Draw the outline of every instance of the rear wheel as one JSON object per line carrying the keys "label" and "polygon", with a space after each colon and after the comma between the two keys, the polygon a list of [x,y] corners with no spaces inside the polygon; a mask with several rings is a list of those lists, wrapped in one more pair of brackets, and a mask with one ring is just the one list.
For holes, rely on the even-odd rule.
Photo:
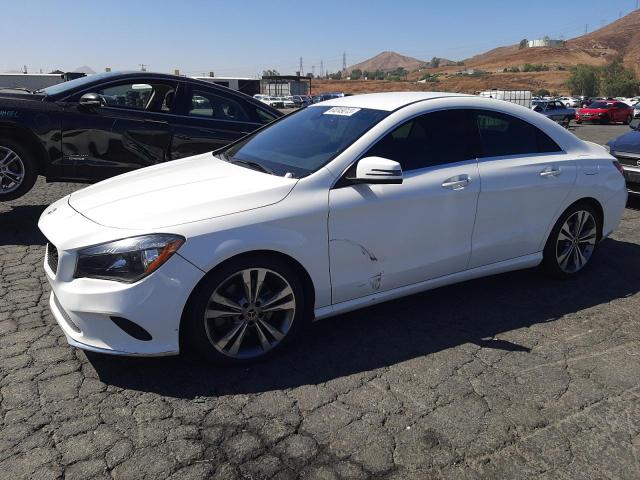
{"label": "rear wheel", "polygon": [[31,153],[20,145],[12,140],[0,138],[0,201],[9,201],[20,197],[27,193],[33,186],[37,178],[37,165]]}
{"label": "rear wheel", "polygon": [[629,125],[633,119],[632,115],[628,115],[626,119],[625,120],[625,125]]}
{"label": "rear wheel", "polygon": [[223,364],[241,364],[263,359],[279,350],[300,332],[308,317],[305,306],[304,290],[296,273],[287,263],[270,257],[249,256],[228,263],[213,271],[194,294],[187,312],[185,331],[188,339],[200,354],[213,362]]}
{"label": "rear wheel", "polygon": [[590,261],[602,236],[601,220],[597,211],[588,203],[579,203],[566,210],[552,230],[544,250],[543,267],[549,274],[561,278],[568,278],[582,271]]}

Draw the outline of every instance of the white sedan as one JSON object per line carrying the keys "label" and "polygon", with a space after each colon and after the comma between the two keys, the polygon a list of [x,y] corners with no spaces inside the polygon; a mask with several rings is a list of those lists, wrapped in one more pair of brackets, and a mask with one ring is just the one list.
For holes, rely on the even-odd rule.
{"label": "white sedan", "polygon": [[75,192],[48,207],[38,225],[48,240],[45,268],[51,287],[50,308],[71,345],[98,352],[134,355],[177,354],[181,348],[193,348],[215,362],[244,363],[275,352],[301,332],[305,323],[418,292],[479,277],[541,265],[551,276],[570,277],[584,270],[602,240],[618,226],[628,195],[620,167],[602,146],[582,141],[543,115],[507,102],[459,94],[406,92],[341,97],[302,109],[220,150],[127,173]]}

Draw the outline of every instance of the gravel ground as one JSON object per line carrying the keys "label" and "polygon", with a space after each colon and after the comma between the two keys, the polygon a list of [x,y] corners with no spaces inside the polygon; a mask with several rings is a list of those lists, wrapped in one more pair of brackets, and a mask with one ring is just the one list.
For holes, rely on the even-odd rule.
{"label": "gravel ground", "polygon": [[[569,282],[550,281],[534,270],[506,274],[421,294],[314,324],[306,338],[276,358],[250,368],[212,368],[195,359],[178,357],[157,359],[120,358],[88,354],[69,347],[47,308],[49,289],[43,273],[44,240],[36,227],[37,219],[47,204],[79,187],[39,182],[30,194],[17,201],[0,205],[0,479],[96,478],[257,479],[263,478],[508,479],[640,479],[640,315],[640,202],[633,198],[617,233],[603,243],[588,272]],[[602,141],[625,131],[626,127],[580,126],[573,131],[581,137]]]}

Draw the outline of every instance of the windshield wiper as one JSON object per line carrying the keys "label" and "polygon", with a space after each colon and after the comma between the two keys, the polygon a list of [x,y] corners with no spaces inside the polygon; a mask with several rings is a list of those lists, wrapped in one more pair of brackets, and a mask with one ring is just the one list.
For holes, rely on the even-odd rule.
{"label": "windshield wiper", "polygon": [[264,166],[256,162],[231,158],[227,160],[231,163],[243,165],[253,169],[261,171],[268,174],[275,175],[275,172]]}

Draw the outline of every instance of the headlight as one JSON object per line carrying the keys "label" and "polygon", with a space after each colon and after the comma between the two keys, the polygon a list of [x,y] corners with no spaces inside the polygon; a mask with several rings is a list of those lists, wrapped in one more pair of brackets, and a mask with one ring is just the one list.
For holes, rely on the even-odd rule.
{"label": "headlight", "polygon": [[186,240],[182,236],[167,234],[153,234],[133,237],[97,245],[83,249],[78,252],[78,257],[74,278],[94,278],[114,280],[128,283],[138,281],[156,270],[170,258]]}

